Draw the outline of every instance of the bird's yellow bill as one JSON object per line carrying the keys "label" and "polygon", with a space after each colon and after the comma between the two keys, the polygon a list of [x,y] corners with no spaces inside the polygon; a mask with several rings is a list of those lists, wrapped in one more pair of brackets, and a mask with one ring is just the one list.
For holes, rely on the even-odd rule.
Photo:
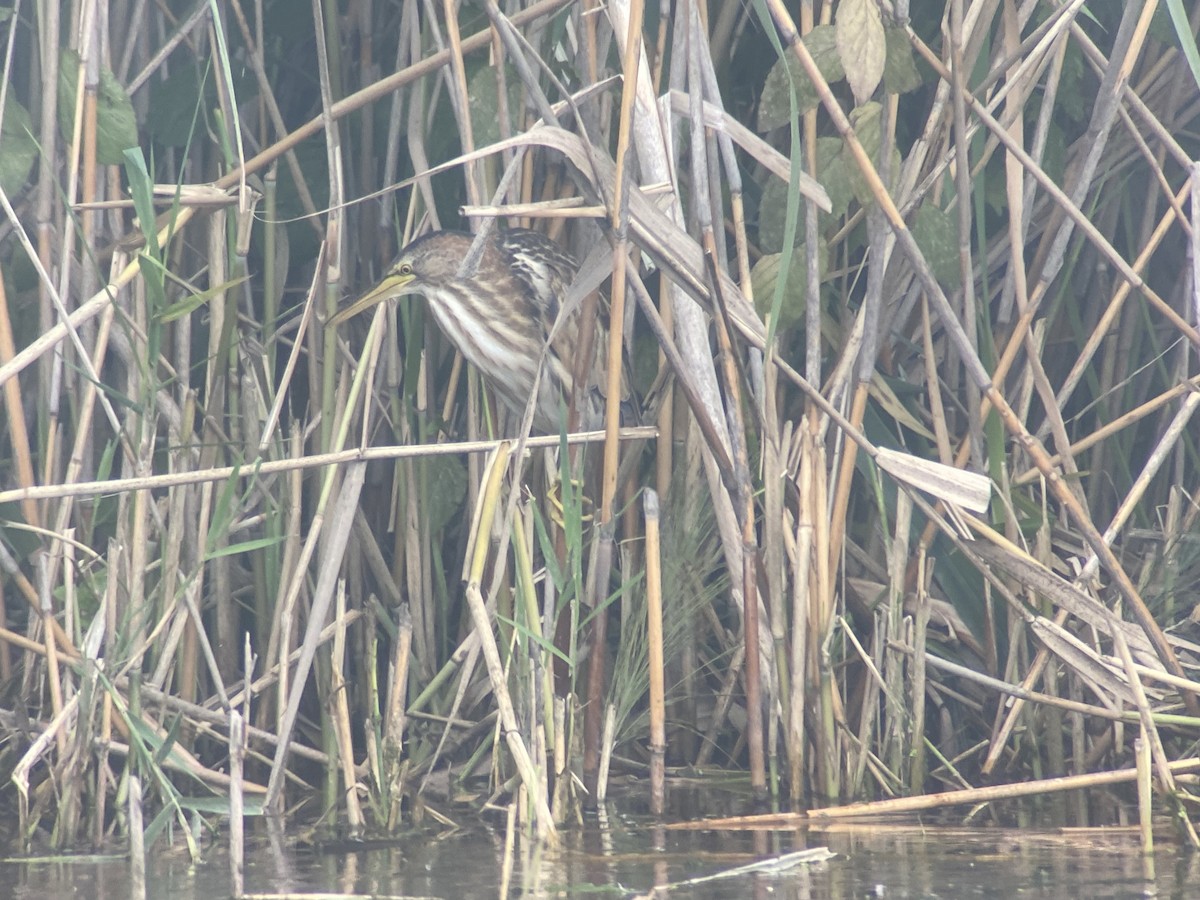
{"label": "bird's yellow bill", "polygon": [[372,307],[381,302],[401,295],[408,283],[412,281],[412,275],[389,274],[379,284],[347,306],[338,311],[329,321],[329,326],[335,326]]}

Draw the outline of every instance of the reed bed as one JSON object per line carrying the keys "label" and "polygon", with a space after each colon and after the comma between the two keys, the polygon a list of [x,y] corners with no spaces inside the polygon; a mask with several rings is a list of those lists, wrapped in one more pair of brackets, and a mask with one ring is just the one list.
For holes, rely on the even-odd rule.
{"label": "reed bed", "polygon": [[[1200,716],[1196,598],[1200,583],[1197,229],[1198,9],[1179,3],[735,3],[546,0],[481,4],[101,1],[18,4],[6,19],[0,165],[0,378],[5,402],[0,439],[0,765],[22,844],[72,848],[135,835],[136,858],[168,836],[191,847],[226,815],[307,809],[355,837],[498,808],[509,830],[550,839],[619,772],[654,776],[649,805],[661,812],[671,775],[695,769],[745,772],[748,795],[804,812],[867,814],[998,799],[1017,781],[1044,785],[1045,816],[1080,826],[1112,819],[1106,786],[1139,780],[1121,816],[1167,811],[1183,839],[1195,843],[1191,781]],[[660,370],[672,376],[657,422],[578,435],[522,436],[416,301],[380,308],[370,323],[326,327],[338,305],[369,287],[410,236],[494,218],[547,231],[577,255],[593,278],[568,301],[613,323],[607,364],[645,391]]]}

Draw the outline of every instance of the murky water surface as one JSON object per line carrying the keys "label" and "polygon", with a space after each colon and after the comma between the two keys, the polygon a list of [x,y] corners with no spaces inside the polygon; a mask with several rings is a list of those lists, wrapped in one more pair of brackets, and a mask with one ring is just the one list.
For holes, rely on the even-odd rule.
{"label": "murky water surface", "polygon": [[[1200,860],[1165,841],[1148,868],[1139,851],[1135,832],[1127,829],[1058,830],[927,827],[911,821],[848,825],[793,831],[681,831],[664,829],[643,815],[623,815],[611,804],[607,816],[595,817],[564,831],[561,848],[532,855],[518,847],[507,897],[634,897],[675,883],[669,897],[731,900],[750,897],[845,900],[864,898],[1064,898],[1200,897]],[[299,839],[299,826],[273,835],[260,819],[251,823],[244,885],[250,893],[332,893],[403,897],[492,898],[500,896],[505,842],[503,822],[497,819],[456,829],[426,830],[386,843],[319,845]],[[0,863],[0,897],[42,900],[57,898],[129,898],[128,859],[96,856],[63,861],[6,859]],[[223,842],[209,842],[202,863],[193,867],[179,841],[174,849],[156,849],[148,862],[148,897],[176,900],[210,900],[230,896],[229,863]],[[828,847],[836,856],[825,862],[770,875],[745,874],[685,885],[679,883],[721,873],[755,861],[813,847]]]}

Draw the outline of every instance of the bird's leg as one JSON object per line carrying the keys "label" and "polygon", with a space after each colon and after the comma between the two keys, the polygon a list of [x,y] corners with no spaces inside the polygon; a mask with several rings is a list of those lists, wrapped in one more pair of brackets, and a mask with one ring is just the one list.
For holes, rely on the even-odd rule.
{"label": "bird's leg", "polygon": [[[547,484],[546,497],[551,506],[551,517],[560,528],[564,528],[567,511],[564,506],[563,487],[560,471],[552,466],[548,458],[547,469]],[[581,523],[587,523],[593,520],[594,503],[584,490],[584,480],[573,475],[569,478],[570,492],[570,502],[578,504]],[[557,457],[558,450],[547,451],[547,457],[554,453]]]}

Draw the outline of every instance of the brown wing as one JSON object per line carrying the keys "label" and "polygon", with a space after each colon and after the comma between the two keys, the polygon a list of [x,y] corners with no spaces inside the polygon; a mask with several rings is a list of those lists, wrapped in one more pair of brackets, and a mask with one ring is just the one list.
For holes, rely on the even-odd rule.
{"label": "brown wing", "polygon": [[525,229],[509,229],[498,237],[498,246],[513,273],[525,287],[547,330],[558,316],[561,300],[574,279],[578,267],[575,259],[553,240],[538,232]]}
{"label": "brown wing", "polygon": [[[511,270],[527,289],[527,293],[539,313],[544,339],[549,340],[560,312],[562,300],[575,278],[578,268],[577,261],[558,244],[541,233],[524,229],[509,229],[499,237],[498,246],[509,262]],[[594,341],[591,371],[581,396],[581,424],[586,428],[599,427],[603,418],[608,315],[607,302],[602,298]],[[553,333],[554,352],[549,360],[562,384],[568,386],[573,382],[572,371],[578,356],[579,315],[575,308]],[[622,400],[631,401],[628,368],[622,374]],[[636,422],[640,416],[627,410],[623,418]]]}

